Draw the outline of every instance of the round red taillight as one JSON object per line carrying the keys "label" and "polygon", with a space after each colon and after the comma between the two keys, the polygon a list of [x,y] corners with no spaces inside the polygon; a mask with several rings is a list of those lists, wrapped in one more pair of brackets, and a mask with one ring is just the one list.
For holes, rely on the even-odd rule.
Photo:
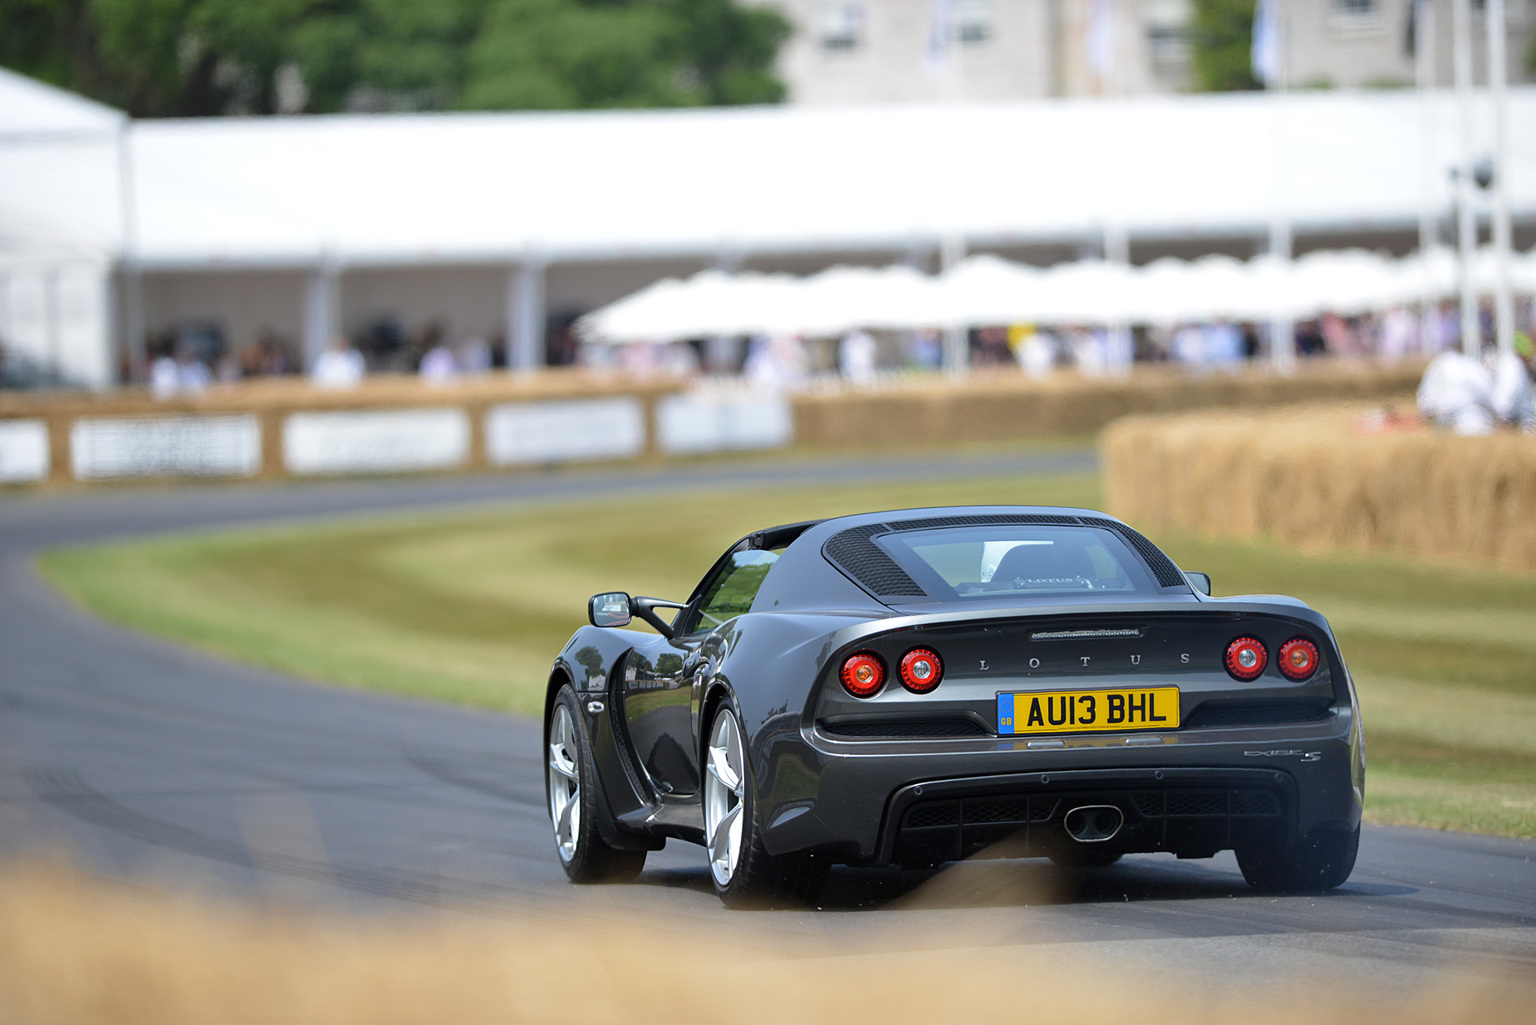
{"label": "round red taillight", "polygon": [[1300,636],[1288,641],[1280,647],[1277,658],[1279,668],[1287,678],[1297,681],[1305,680],[1315,672],[1320,662],[1320,656],[1317,647],[1310,641]]}
{"label": "round red taillight", "polygon": [[1231,642],[1226,652],[1225,663],[1228,672],[1238,680],[1249,681],[1256,679],[1263,673],[1268,661],[1267,652],[1262,642],[1255,638],[1246,636],[1238,638]]}
{"label": "round red taillight", "polygon": [[840,674],[842,685],[853,696],[863,698],[870,697],[880,690],[885,680],[885,667],[881,660],[871,653],[863,652],[850,656],[843,664]]}
{"label": "round red taillight", "polygon": [[899,667],[899,673],[902,683],[908,690],[918,693],[925,693],[935,688],[941,680],[943,672],[942,662],[936,652],[925,648],[915,648],[905,654],[901,660]]}

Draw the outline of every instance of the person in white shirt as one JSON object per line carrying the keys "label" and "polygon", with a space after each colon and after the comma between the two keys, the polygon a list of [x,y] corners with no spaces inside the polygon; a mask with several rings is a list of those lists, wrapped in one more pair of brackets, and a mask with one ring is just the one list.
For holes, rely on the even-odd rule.
{"label": "person in white shirt", "polygon": [[340,390],[355,388],[364,377],[365,367],[362,355],[352,347],[346,335],[337,335],[317,360],[312,372],[312,381],[318,388]]}
{"label": "person in white shirt", "polygon": [[158,400],[165,400],[174,396],[179,389],[180,375],[179,367],[175,359],[170,354],[162,354],[153,361],[150,368],[149,381],[152,396]]}
{"label": "person in white shirt", "polygon": [[439,343],[425,353],[419,366],[419,374],[422,380],[430,384],[441,384],[450,381],[458,371],[453,352],[445,345]]}
{"label": "person in white shirt", "polygon": [[872,335],[863,330],[854,330],[843,337],[839,345],[839,370],[844,379],[852,384],[865,384],[874,380],[876,373],[877,344]]}

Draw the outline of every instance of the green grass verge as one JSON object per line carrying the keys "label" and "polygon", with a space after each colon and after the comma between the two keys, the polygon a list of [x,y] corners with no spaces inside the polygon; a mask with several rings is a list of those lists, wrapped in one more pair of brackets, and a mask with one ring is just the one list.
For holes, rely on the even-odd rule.
{"label": "green grass verge", "polygon": [[[1101,506],[1100,481],[1090,474],[813,488],[711,490],[221,533],[57,550],[40,559],[45,575],[80,604],[107,619],[237,659],[323,681],[535,715],[551,658],[583,618],[586,597],[609,588],[680,599],[717,554],[744,532],[767,524],[881,508],[987,502]],[[1330,617],[1360,689],[1368,728],[1368,817],[1376,820],[1536,838],[1536,680],[1529,671],[1536,644],[1528,610],[1536,608],[1536,578],[1480,570],[1451,569],[1391,556],[1309,556],[1275,545],[1209,541],[1187,536],[1157,536],[1180,565],[1212,573],[1217,593],[1294,593]]]}

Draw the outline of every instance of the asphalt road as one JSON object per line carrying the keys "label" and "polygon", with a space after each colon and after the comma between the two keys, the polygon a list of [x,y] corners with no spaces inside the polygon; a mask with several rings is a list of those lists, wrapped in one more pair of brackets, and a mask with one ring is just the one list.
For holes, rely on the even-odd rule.
{"label": "asphalt road", "polygon": [[1191,964],[1214,979],[1272,978],[1277,971],[1412,986],[1454,971],[1536,978],[1536,843],[1396,828],[1366,827],[1358,867],[1346,886],[1329,895],[1279,898],[1251,894],[1228,853],[1206,862],[1136,855],[1111,868],[1069,875],[1033,862],[976,862],[929,874],[838,871],[817,910],[727,913],[711,894],[701,849],[675,842],[651,858],[639,881],[622,887],[572,888],[558,868],[544,811],[538,726],[532,721],[326,687],[226,662],[112,627],[77,611],[37,577],[33,556],[44,548],[109,538],[253,523],[493,503],[577,499],[715,486],[1040,472],[1091,468],[1090,451],[921,460],[784,463],[384,481],[131,489],[46,497],[0,496],[0,854],[60,854],[113,879],[159,878],[240,898],[301,903],[366,915],[426,908],[492,918],[544,907],[595,920],[641,913],[681,931],[741,924],[773,945],[787,938],[835,942],[842,950],[1014,944],[1039,965],[1094,958],[1153,970]]}

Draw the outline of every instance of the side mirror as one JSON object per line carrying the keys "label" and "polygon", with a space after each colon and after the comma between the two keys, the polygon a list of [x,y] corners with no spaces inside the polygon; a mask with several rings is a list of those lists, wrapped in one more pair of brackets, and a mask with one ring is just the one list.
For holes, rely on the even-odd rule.
{"label": "side mirror", "polygon": [[1189,583],[1195,590],[1204,595],[1211,596],[1212,592],[1212,585],[1210,576],[1206,573],[1202,572],[1189,571],[1184,574]]}
{"label": "side mirror", "polygon": [[589,599],[588,612],[590,624],[599,627],[623,627],[629,625],[632,620],[630,595],[623,592],[608,592],[595,595]]}

